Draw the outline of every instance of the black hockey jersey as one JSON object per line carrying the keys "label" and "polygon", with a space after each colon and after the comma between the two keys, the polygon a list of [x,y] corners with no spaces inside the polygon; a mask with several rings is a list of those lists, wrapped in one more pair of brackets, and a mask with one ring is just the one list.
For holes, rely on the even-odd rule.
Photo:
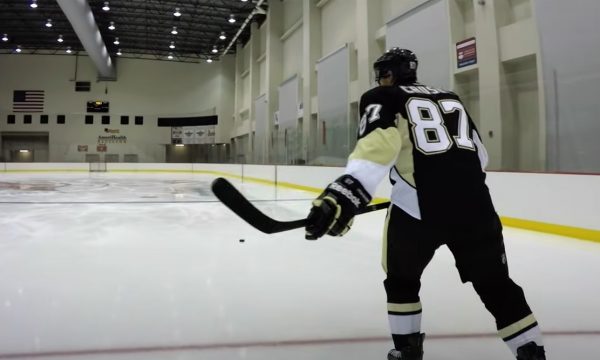
{"label": "black hockey jersey", "polygon": [[360,101],[360,119],[357,144],[349,158],[345,172],[357,178],[372,196],[380,181],[388,174],[393,185],[391,199],[393,203],[415,218],[434,224],[445,225],[464,225],[495,216],[495,212],[485,180],[485,167],[487,163],[487,154],[474,124],[458,96],[452,92],[423,85],[417,83],[398,87],[376,87],[363,94]]}

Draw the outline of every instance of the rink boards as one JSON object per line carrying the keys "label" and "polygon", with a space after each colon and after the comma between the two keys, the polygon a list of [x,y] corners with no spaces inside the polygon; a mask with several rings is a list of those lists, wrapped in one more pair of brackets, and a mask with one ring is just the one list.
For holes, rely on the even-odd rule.
{"label": "rink boards", "polygon": [[[600,241],[600,224],[597,220],[600,216],[600,175],[529,173],[489,172],[487,182],[497,209],[505,225],[595,241]],[[316,194],[333,179],[343,173],[343,168],[337,167],[252,165],[240,164],[194,164],[106,163],[107,172],[188,173],[200,173],[240,179],[247,181],[287,188],[303,190]],[[88,172],[92,164],[84,163],[0,163],[0,173],[27,172]],[[377,189],[376,195],[377,201],[382,201],[389,196],[390,184],[384,180]]]}

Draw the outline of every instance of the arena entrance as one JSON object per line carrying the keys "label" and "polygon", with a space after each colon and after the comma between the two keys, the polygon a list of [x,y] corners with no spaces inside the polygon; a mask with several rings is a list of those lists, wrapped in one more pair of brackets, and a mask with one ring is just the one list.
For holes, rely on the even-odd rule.
{"label": "arena entrance", "polygon": [[0,135],[0,161],[9,162],[49,162],[49,132],[2,132]]}
{"label": "arena entrance", "polygon": [[176,145],[170,144],[166,146],[166,153],[165,157],[167,163],[225,163],[229,162],[230,150],[229,144],[178,144]]}

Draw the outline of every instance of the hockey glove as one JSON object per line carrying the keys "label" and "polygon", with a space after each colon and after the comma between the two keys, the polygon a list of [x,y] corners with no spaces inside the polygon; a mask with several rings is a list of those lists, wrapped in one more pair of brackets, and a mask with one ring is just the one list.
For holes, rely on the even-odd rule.
{"label": "hockey glove", "polygon": [[319,197],[312,202],[313,206],[307,218],[306,233],[305,238],[308,240],[315,240],[326,234],[333,236],[342,236],[350,229],[355,215],[370,202],[371,197],[359,181],[349,175],[343,175],[332,183],[323,191]]}

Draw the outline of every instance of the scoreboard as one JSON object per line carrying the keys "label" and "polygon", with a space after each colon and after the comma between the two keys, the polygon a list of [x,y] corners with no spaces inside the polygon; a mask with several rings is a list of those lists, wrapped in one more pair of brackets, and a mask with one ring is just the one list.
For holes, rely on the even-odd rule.
{"label": "scoreboard", "polygon": [[87,112],[90,113],[108,113],[109,111],[109,102],[107,101],[87,101]]}

